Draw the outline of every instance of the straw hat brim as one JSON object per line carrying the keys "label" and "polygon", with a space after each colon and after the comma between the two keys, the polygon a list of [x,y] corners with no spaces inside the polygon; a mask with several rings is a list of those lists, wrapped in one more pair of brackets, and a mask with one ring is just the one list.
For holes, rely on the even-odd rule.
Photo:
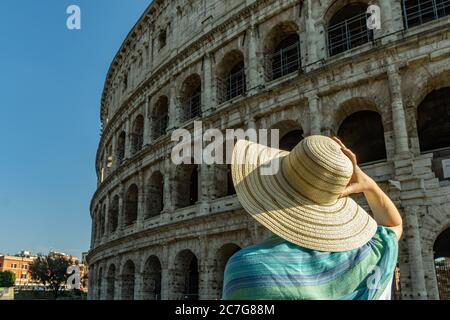
{"label": "straw hat brim", "polygon": [[[274,233],[288,241],[305,248],[321,251],[332,252],[340,252],[359,248],[368,242],[375,234],[378,225],[373,218],[350,197],[344,197],[329,205],[320,205],[309,200],[291,186],[283,173],[281,163],[290,153],[245,140],[239,140],[234,147],[231,168],[233,181],[237,195],[244,209],[257,221]],[[274,174],[267,175],[261,174],[268,165],[276,166],[276,161],[279,161],[279,170]]]}

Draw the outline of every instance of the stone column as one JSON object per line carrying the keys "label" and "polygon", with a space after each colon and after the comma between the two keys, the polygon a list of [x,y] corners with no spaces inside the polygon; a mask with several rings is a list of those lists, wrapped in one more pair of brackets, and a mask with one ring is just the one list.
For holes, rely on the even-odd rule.
{"label": "stone column", "polygon": [[150,96],[146,97],[144,116],[144,132],[143,143],[144,147],[147,146],[151,144],[151,134],[152,130],[151,125],[152,127],[151,110],[151,97]]}
{"label": "stone column", "polygon": [[117,136],[115,132],[114,132],[111,139],[111,143],[112,159],[112,166],[110,169],[110,173],[116,169],[119,165],[118,166],[117,155]]}
{"label": "stone column", "polygon": [[315,28],[316,40],[317,60],[320,60],[325,59],[329,56],[328,50],[327,35],[327,31],[326,22],[322,20],[320,21],[316,21],[314,27]]}
{"label": "stone column", "polygon": [[212,67],[212,54],[206,54],[203,60],[203,79],[202,86],[203,84],[202,105],[202,114],[207,115],[213,111],[216,104],[213,98]]}
{"label": "stone column", "polygon": [[419,224],[417,215],[418,207],[414,206],[405,208],[405,215],[404,220],[405,232],[404,236],[407,240],[406,242],[408,249],[409,264],[411,279],[412,299],[423,300],[421,299],[427,300],[427,295],[424,270],[422,257],[421,238],[419,228]]}
{"label": "stone column", "polygon": [[109,224],[109,212],[110,198],[110,194],[108,193],[106,198],[105,201],[105,210],[104,215],[105,213],[104,219],[104,223],[103,230],[104,230],[102,242],[106,242],[110,235]]}
{"label": "stone column", "polygon": [[173,211],[173,201],[172,196],[173,180],[173,172],[172,165],[170,157],[165,159],[163,177],[164,181],[163,188],[163,200],[164,204],[162,213],[161,214],[161,221],[169,221],[170,215]]}
{"label": "stone column", "polygon": [[92,214],[91,221],[91,240],[90,247],[92,250],[95,246],[95,235],[96,237],[95,230],[95,216],[96,215]]}
{"label": "stone column", "polygon": [[138,201],[138,205],[137,224],[136,225],[138,230],[142,228],[145,218],[145,209],[146,211],[145,204],[145,192],[146,194],[145,185],[145,179],[143,171],[142,170],[138,172],[139,178],[139,184]]}
{"label": "stone column", "polygon": [[179,100],[177,96],[175,84],[177,79],[173,78],[171,82],[170,91],[169,104],[168,108],[170,109],[168,110],[169,116],[169,121],[168,125],[167,132],[169,132],[175,129],[179,124],[179,117],[180,109],[178,104]]}
{"label": "stone column", "polygon": [[388,77],[391,100],[392,114],[394,134],[395,141],[396,155],[407,153],[409,151],[408,140],[408,134],[406,126],[405,112],[404,110],[401,89],[401,78],[397,66],[391,64],[388,68]]}
{"label": "stone column", "polygon": [[161,300],[165,300],[169,299],[170,290],[169,289],[170,278],[169,265],[169,260],[168,262],[169,256],[168,247],[166,243],[162,244],[162,257],[164,257],[165,258],[161,260]]}
{"label": "stone column", "polygon": [[256,25],[252,25],[250,28],[250,37],[248,47],[248,90],[250,93],[254,92],[261,83],[262,79],[261,75],[258,71],[258,59],[257,55],[258,41],[258,30]]}
{"label": "stone column", "polygon": [[317,33],[315,25],[315,21],[313,15],[313,0],[306,0],[306,12],[305,16],[306,16],[305,22],[306,48],[307,52],[306,63],[308,66],[314,63],[318,60],[317,51],[317,43],[316,43],[318,39],[321,35]]}
{"label": "stone column", "polygon": [[128,159],[131,158],[131,153],[132,149],[131,142],[131,137],[130,122],[130,118],[127,118],[126,122],[125,123],[125,131],[126,135],[125,148],[125,154],[124,159]]}
{"label": "stone column", "polygon": [[205,236],[201,236],[199,240],[202,244],[203,249],[200,257],[198,257],[198,263],[199,281],[198,285],[199,295],[199,300],[211,299],[211,289],[209,286],[209,274],[207,266],[207,255],[206,248],[208,240]]}
{"label": "stone column", "polygon": [[136,271],[134,277],[135,275],[134,282],[134,300],[143,300],[143,275],[140,271]]}
{"label": "stone column", "polygon": [[310,122],[310,135],[320,135],[321,133],[321,116],[319,106],[319,99],[318,95],[315,92],[308,95],[309,110]]}
{"label": "stone column", "polygon": [[124,204],[125,200],[124,198],[126,193],[125,186],[123,183],[120,186],[120,192],[118,210],[118,222],[117,233],[120,235],[122,232],[124,225]]}

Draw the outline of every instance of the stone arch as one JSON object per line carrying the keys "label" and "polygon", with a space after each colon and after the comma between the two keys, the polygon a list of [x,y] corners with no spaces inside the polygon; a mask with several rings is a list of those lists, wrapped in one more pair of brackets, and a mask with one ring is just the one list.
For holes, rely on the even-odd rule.
{"label": "stone arch", "polygon": [[422,152],[450,147],[450,86],[430,91],[417,108],[417,127],[420,149]]}
{"label": "stone arch", "polygon": [[220,299],[222,295],[224,275],[225,267],[230,257],[235,253],[241,249],[241,247],[233,243],[228,243],[221,246],[217,251],[214,261],[214,270],[213,268],[214,276],[214,282],[213,286],[216,286],[217,297],[215,298]]}
{"label": "stone arch", "polygon": [[169,114],[169,100],[167,96],[163,95],[158,98],[155,104],[152,111],[151,116],[153,125],[152,126],[153,129],[152,134],[154,140],[166,134],[167,126],[168,128]]}
{"label": "stone arch", "polygon": [[135,280],[135,274],[136,270],[134,262],[131,260],[127,260],[124,265],[122,269],[121,278],[121,300],[134,300]]}
{"label": "stone arch", "polygon": [[109,207],[109,211],[108,224],[109,224],[108,228],[108,232],[113,233],[117,230],[118,226],[119,210],[119,202],[120,200],[119,195],[115,195],[112,199],[112,200]]}
{"label": "stone arch", "polygon": [[264,41],[265,69],[266,80],[269,81],[274,80],[290,73],[297,71],[301,68],[301,55],[299,30],[297,24],[292,21],[283,21],[272,28],[267,35]]}
{"label": "stone arch", "polygon": [[144,132],[144,118],[142,115],[138,115],[135,119],[133,123],[131,135],[131,137],[132,154],[139,152],[142,148],[143,144]]}
{"label": "stone arch", "polygon": [[199,176],[199,166],[195,164],[181,164],[176,168],[175,183],[175,208],[181,208],[193,205],[199,200],[200,191]]}
{"label": "stone arch", "polygon": [[173,282],[172,291],[175,299],[180,300],[180,299],[187,300],[197,300],[199,292],[199,275],[198,260],[195,254],[189,249],[186,249],[179,252],[176,256],[174,261],[173,278]]}
{"label": "stone arch", "polygon": [[161,300],[161,288],[162,270],[161,263],[158,257],[152,254],[145,262],[144,267],[142,274],[143,280],[143,289],[142,296],[144,300]]}
{"label": "stone arch", "polygon": [[450,228],[450,207],[447,203],[439,205],[428,207],[426,211],[420,218],[421,229],[420,229],[422,249],[422,256],[424,272],[427,276],[426,283],[426,288],[429,299],[439,299],[439,292],[435,268],[435,262],[434,249],[436,241],[440,235],[447,229]]}
{"label": "stone arch", "polygon": [[217,67],[216,75],[217,79],[217,95],[219,104],[246,93],[246,71],[244,54],[240,50],[234,49],[225,54],[222,60]]}
{"label": "stone arch", "polygon": [[296,121],[292,120],[283,120],[271,126],[271,129],[279,129],[279,137],[280,139],[279,144],[279,148],[283,150],[290,151],[304,138],[304,132],[300,125]]}
{"label": "stone arch", "polygon": [[189,76],[184,80],[182,85],[180,94],[181,98],[182,112],[182,122],[187,121],[193,118],[201,116],[202,112],[201,104],[202,84],[201,77],[196,73]]}
{"label": "stone arch", "polygon": [[380,114],[374,111],[363,110],[352,113],[343,121],[338,130],[338,136],[344,143],[348,147],[357,155],[359,165],[365,164],[376,161],[385,160],[387,156],[383,124],[382,119]]}
{"label": "stone arch", "polygon": [[135,223],[137,219],[138,211],[138,202],[139,190],[136,184],[131,184],[133,185],[130,185],[126,193],[125,197],[124,220],[124,224],[125,226],[129,226]]}
{"label": "stone arch", "polygon": [[368,1],[357,1],[347,0],[345,1],[335,1],[328,9],[325,15],[325,20],[327,27],[327,38],[329,55],[332,56],[362,45],[372,40],[373,40],[373,31],[367,28],[367,16],[366,12],[368,7]]}
{"label": "stone arch", "polygon": [[106,290],[106,300],[113,300],[117,297],[115,297],[116,279],[116,268],[114,264],[111,264],[108,268],[106,279],[106,285],[107,283]]}
{"label": "stone arch", "polygon": [[439,234],[434,243],[433,249],[436,275],[437,284],[439,295],[440,300],[450,300],[450,227],[448,227]]}
{"label": "stone arch", "polygon": [[147,213],[146,217],[148,218],[158,216],[163,211],[164,207],[164,177],[160,171],[155,171],[151,176],[148,181],[147,194]]}

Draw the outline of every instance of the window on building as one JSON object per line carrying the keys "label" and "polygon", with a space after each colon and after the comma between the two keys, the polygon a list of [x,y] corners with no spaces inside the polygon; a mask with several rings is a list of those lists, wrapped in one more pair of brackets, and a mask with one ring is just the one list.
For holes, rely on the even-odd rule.
{"label": "window on building", "polygon": [[27,274],[26,273],[22,273],[21,275],[21,279],[26,279],[27,278]]}
{"label": "window on building", "polygon": [[159,49],[161,49],[165,47],[167,43],[167,34],[166,30],[161,30],[158,37],[159,45]]}
{"label": "window on building", "polygon": [[450,15],[450,0],[403,0],[403,10],[404,24],[406,29],[413,27],[418,26],[424,23],[444,17]]}
{"label": "window on building", "polygon": [[188,77],[183,83],[181,95],[183,112],[182,117],[182,122],[187,121],[196,117],[201,116],[201,78],[197,73]]}
{"label": "window on building", "polygon": [[21,267],[24,269],[27,269],[28,266],[25,264]]}
{"label": "window on building", "polygon": [[169,119],[168,114],[168,100],[167,96],[161,96],[158,100],[155,105],[152,114],[153,128],[153,132],[152,134],[154,140],[166,134]]}
{"label": "window on building", "polygon": [[234,50],[225,55],[218,68],[217,87],[217,91],[219,104],[229,100],[235,97],[242,95],[246,92],[246,80],[244,58],[243,54],[239,50]]}
{"label": "window on building", "polygon": [[283,76],[299,70],[301,65],[300,41],[296,24],[291,22],[284,22],[273,28],[267,37],[265,44],[265,63],[266,79],[269,81],[274,80]]}
{"label": "window on building", "polygon": [[374,111],[365,110],[356,112],[348,116],[343,122],[339,128],[338,135],[345,145],[353,151],[356,155],[360,164],[365,164],[370,162],[382,160],[386,159],[386,151],[383,125],[381,115]]}
{"label": "window on building", "polygon": [[330,56],[332,56],[359,46],[365,44],[373,39],[373,31],[367,28],[367,20],[368,16],[367,11],[368,6],[364,3],[352,3],[345,6],[333,15],[335,16],[330,19],[327,34],[328,32],[328,47]]}

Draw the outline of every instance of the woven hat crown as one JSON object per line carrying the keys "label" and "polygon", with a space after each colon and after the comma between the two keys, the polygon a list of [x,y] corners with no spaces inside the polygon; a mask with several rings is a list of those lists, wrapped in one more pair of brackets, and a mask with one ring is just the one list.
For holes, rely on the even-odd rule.
{"label": "woven hat crown", "polygon": [[339,144],[330,138],[324,136],[314,135],[306,138],[301,141],[282,162],[283,175],[292,187],[306,198],[318,204],[333,204],[338,200],[339,196],[348,184],[353,172],[353,165],[349,158],[343,153]]}

